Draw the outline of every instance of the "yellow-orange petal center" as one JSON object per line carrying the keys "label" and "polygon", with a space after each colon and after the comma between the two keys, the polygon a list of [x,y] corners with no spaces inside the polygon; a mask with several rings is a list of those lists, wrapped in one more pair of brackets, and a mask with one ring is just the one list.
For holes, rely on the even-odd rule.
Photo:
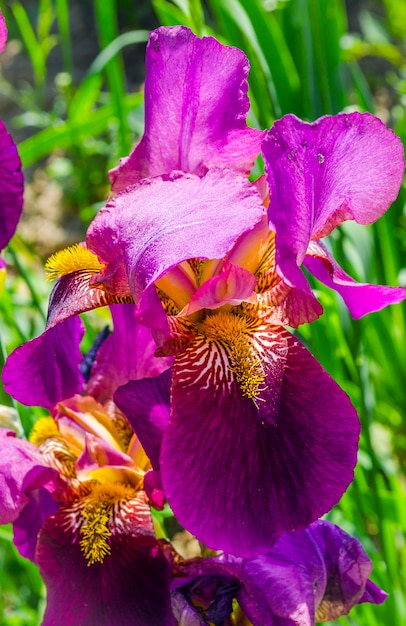
{"label": "yellow-orange petal center", "polygon": [[45,263],[45,269],[48,273],[46,279],[48,281],[55,280],[62,276],[79,271],[86,271],[90,273],[100,273],[106,264],[101,263],[97,256],[84,245],[75,244],[52,255]]}
{"label": "yellow-orange petal center", "polygon": [[60,437],[60,433],[57,426],[55,422],[51,416],[44,416],[39,419],[34,425],[30,433],[29,437],[29,441],[38,447],[39,447],[46,441],[51,438]]}
{"label": "yellow-orange petal center", "polygon": [[108,483],[110,484],[95,485],[89,495],[85,498],[82,513],[84,520],[80,530],[81,537],[80,544],[82,552],[89,566],[97,562],[102,563],[105,557],[111,553],[111,547],[109,543],[109,538],[112,534],[109,526],[116,507],[125,502],[132,499],[135,494],[134,490],[128,486],[117,483]]}
{"label": "yellow-orange petal center", "polygon": [[213,315],[207,316],[201,324],[201,331],[207,340],[217,341],[228,349],[230,360],[230,369],[233,373],[243,395],[256,401],[261,391],[266,377],[259,354],[254,345],[253,334],[255,323],[250,319],[244,316],[236,315],[230,312],[221,311]]}

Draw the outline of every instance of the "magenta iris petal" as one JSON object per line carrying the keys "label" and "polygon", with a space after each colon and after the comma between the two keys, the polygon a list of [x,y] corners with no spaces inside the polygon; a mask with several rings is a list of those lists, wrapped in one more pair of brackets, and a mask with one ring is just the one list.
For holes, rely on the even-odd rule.
{"label": "magenta iris petal", "polygon": [[270,220],[276,232],[277,260],[282,275],[293,285],[306,290],[305,282],[298,269],[304,259],[309,243],[327,235],[344,220],[353,219],[361,224],[368,224],[379,218],[396,198],[403,177],[404,167],[403,147],[398,137],[379,120],[370,114],[351,113],[324,117],[311,124],[302,121],[292,115],[288,115],[275,123],[263,143],[263,149],[271,200],[269,207]]}
{"label": "magenta iris petal", "polygon": [[67,529],[68,517],[65,510],[61,510],[46,521],[40,535],[37,554],[41,575],[47,587],[47,606],[42,626],[54,626],[59,623],[68,626],[131,626],[135,623],[140,626],[159,624],[163,626],[176,626],[170,607],[169,587],[171,576],[170,567],[160,550],[158,542],[151,532],[144,530],[133,521],[133,532],[120,533],[115,531],[110,539],[111,554],[106,556],[103,563],[88,564],[81,551],[77,529]]}
{"label": "magenta iris petal", "polygon": [[60,506],[53,498],[52,494],[46,488],[40,488],[30,493],[30,499],[13,525],[13,541],[20,554],[34,562],[38,538],[38,534],[42,527],[47,517],[54,514]]}
{"label": "magenta iris petal", "polygon": [[33,493],[53,479],[55,473],[53,469],[44,465],[44,460],[34,445],[27,441],[17,439],[14,432],[0,428],[0,524],[6,524],[16,521],[23,510],[29,503]]}
{"label": "magenta iris petal", "polygon": [[[179,564],[175,569],[175,577],[171,585],[173,611],[179,622],[185,626],[198,626],[209,623],[228,623],[232,597],[236,598],[251,623],[263,626],[274,626],[273,616],[268,605],[267,599],[259,585],[246,574],[243,569],[244,560],[229,555],[223,554],[213,558],[198,558],[185,561]],[[202,614],[191,601],[191,597],[203,600],[208,607],[205,613],[205,620],[200,622],[198,616]]]}
{"label": "magenta iris petal", "polygon": [[163,434],[168,424],[169,415],[171,372],[167,370],[155,378],[131,381],[117,390],[114,395],[114,401],[130,422],[149,458],[154,468],[159,470],[159,457]]}
{"label": "magenta iris petal", "polygon": [[0,10],[0,54],[4,49],[6,44],[8,33],[5,19]]}
{"label": "magenta iris petal", "polygon": [[[283,358],[283,345],[279,353],[274,352],[275,364],[270,366],[265,383],[267,390],[260,394],[267,402],[257,401],[258,408],[251,399],[242,396],[237,384],[220,373],[222,355],[211,346],[197,351],[193,346],[176,358],[172,372],[171,418],[163,437],[160,466],[164,491],[175,515],[183,525],[210,547],[241,556],[251,556],[269,548],[283,532],[304,527],[331,508],[339,499],[353,478],[359,432],[359,420],[347,396],[300,343],[286,331],[280,331],[289,349]],[[269,336],[269,343],[281,343],[281,336]],[[201,362],[214,364],[202,372]]]}
{"label": "magenta iris petal", "polygon": [[151,34],[146,56],[145,107],[145,129],[144,136],[128,158],[123,159],[119,167],[109,173],[114,191],[119,191],[143,178],[158,176],[177,169],[202,176],[213,166],[229,167],[245,174],[249,173],[259,152],[264,132],[246,127],[246,116],[249,108],[247,76],[249,69],[248,60],[240,50],[224,46],[210,36],[200,39],[187,28],[180,26],[171,28],[159,28]]}
{"label": "magenta iris petal", "polygon": [[216,259],[224,257],[241,234],[252,229],[265,212],[260,196],[247,179],[229,171],[212,169],[203,178],[175,173],[169,177],[144,180],[114,198],[101,210],[92,223],[87,234],[87,246],[102,259],[108,259],[113,267],[119,267],[122,257],[126,265],[131,292],[136,301],[147,296],[143,292],[169,269],[190,258]]}
{"label": "magenta iris petal", "polygon": [[356,604],[366,601],[379,604],[388,596],[368,579],[373,566],[358,540],[327,521],[316,521],[304,530],[285,533],[271,549],[253,559],[240,559],[225,554],[213,558],[195,559],[183,562],[175,568],[175,577],[171,585],[175,615],[183,617],[185,626],[193,626],[201,613],[191,599],[197,599],[207,606],[204,615],[206,622],[227,623],[223,620],[207,619],[209,612],[229,610],[231,598],[235,597],[250,622],[263,626],[314,626],[315,622],[335,619],[347,613]]}
{"label": "magenta iris petal", "polygon": [[[24,184],[23,175],[21,169],[21,162],[15,145],[4,125],[0,120],[0,173],[1,177],[0,198],[0,250],[6,246],[16,230],[17,224],[22,211],[23,201],[23,188]],[[1,46],[2,28],[2,24],[0,21],[0,48]]]}
{"label": "magenta iris petal", "polygon": [[16,349],[7,359],[3,372],[3,380],[5,389],[18,401],[27,405],[36,405],[50,408],[61,400],[72,396],[83,389],[83,377],[79,369],[79,365],[82,358],[79,347],[84,331],[83,325],[79,317],[74,317],[48,329],[41,335]]}
{"label": "magenta iris petal", "polygon": [[316,621],[325,621],[335,619],[347,613],[356,604],[364,601],[366,588],[375,588],[377,594],[367,600],[378,604],[384,601],[386,594],[368,580],[373,566],[358,540],[344,532],[338,527],[326,521],[317,521],[305,530],[285,534],[271,550],[255,559],[243,561],[243,569],[263,592],[267,599],[275,619],[274,626],[313,626]]}
{"label": "magenta iris petal", "polygon": [[368,580],[366,585],[365,590],[361,598],[357,603],[363,603],[368,602],[376,604],[381,604],[385,601],[388,596],[388,594],[381,589],[375,584],[372,581]]}
{"label": "magenta iris petal", "polygon": [[91,371],[91,377],[86,386],[86,393],[93,396],[98,402],[103,403],[112,397],[115,390],[128,381],[157,375],[170,366],[172,359],[166,358],[154,358],[154,353],[156,349],[156,344],[152,337],[150,329],[137,323],[135,316],[135,306],[128,304],[111,306],[113,325],[113,331],[103,343],[98,352]]}
{"label": "magenta iris petal", "polygon": [[352,316],[357,319],[366,314],[377,311],[390,304],[394,304],[403,301],[406,297],[406,290],[402,287],[393,287],[359,283],[346,274],[333,258],[322,243],[312,242],[307,255],[304,261],[304,265],[316,278],[326,285],[339,293],[342,297]]}

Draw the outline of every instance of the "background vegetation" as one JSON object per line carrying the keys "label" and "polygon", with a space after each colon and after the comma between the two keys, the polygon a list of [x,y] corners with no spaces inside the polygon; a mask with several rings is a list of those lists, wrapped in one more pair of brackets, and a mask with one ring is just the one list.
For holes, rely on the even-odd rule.
{"label": "background vegetation", "polygon": [[[107,170],[126,154],[143,131],[143,54],[149,30],[159,25],[185,24],[201,35],[212,34],[225,43],[243,48],[250,60],[251,125],[267,128],[281,115],[292,112],[307,120],[345,110],[374,111],[406,141],[406,5],[403,0],[350,1],[347,10],[343,0],[170,0],[89,0],[78,2],[64,0],[0,1],[9,29],[9,42],[0,62],[0,115],[18,143],[27,181],[25,215],[7,251],[7,284],[0,284],[1,361],[13,348],[43,331],[49,285],[44,282],[43,259],[58,248],[83,239],[86,227],[109,193]],[[328,517],[361,540],[374,563],[373,580],[391,594],[383,606],[360,605],[336,623],[363,626],[401,626],[406,623],[406,499],[404,465],[406,454],[404,419],[406,412],[406,310],[405,303],[353,322],[337,296],[318,286],[326,314],[314,324],[299,329],[302,339],[352,398],[362,421],[362,437],[355,482]],[[331,237],[335,255],[347,272],[361,281],[394,285],[406,283],[406,193],[403,187],[395,204],[377,224],[365,228],[346,223]],[[0,624],[6,626],[33,626],[40,624],[46,596],[35,566],[18,556],[12,542],[12,528],[0,528]],[[91,337],[104,322],[102,310],[84,317]],[[26,433],[41,411],[17,407]],[[0,403],[14,408],[13,400],[0,389]]]}

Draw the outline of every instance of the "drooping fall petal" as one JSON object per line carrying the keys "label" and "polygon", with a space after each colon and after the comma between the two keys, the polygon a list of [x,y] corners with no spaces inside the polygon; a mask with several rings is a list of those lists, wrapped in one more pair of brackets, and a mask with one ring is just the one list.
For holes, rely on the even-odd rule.
{"label": "drooping fall petal", "polygon": [[183,626],[200,626],[199,615],[205,622],[223,623],[230,618],[232,598],[236,598],[245,615],[252,624],[264,626],[314,626],[315,622],[336,619],[348,613],[355,604],[365,602],[382,603],[387,595],[369,579],[373,566],[358,540],[328,521],[316,521],[304,530],[286,533],[266,552],[253,559],[241,559],[225,554],[211,558],[197,558],[179,563],[174,570],[175,576],[171,586],[175,615],[184,619]]}
{"label": "drooping fall petal", "polygon": [[313,626],[316,621],[334,620],[347,613],[355,604],[365,601],[370,588],[375,591],[366,600],[379,604],[383,602],[387,595],[369,580],[372,568],[372,564],[358,540],[346,533],[338,527],[326,521],[316,521],[307,529],[283,535],[271,550],[255,559],[244,560],[243,569],[256,583],[266,596],[274,618],[274,626]]}
{"label": "drooping fall petal", "polygon": [[63,508],[46,521],[40,534],[37,555],[41,575],[47,587],[47,606],[42,626],[132,626],[135,620],[139,626],[158,624],[165,626],[176,626],[170,607],[169,586],[171,575],[170,568],[151,529],[146,528],[143,520],[145,504],[135,503],[132,510],[125,510],[118,514],[117,522],[109,539],[111,550],[102,563],[88,564],[81,550],[79,526],[74,524],[78,514],[77,507]]}
{"label": "drooping fall petal", "polygon": [[246,127],[246,117],[249,107],[247,78],[249,66],[246,56],[238,49],[224,46],[211,37],[199,38],[188,28],[180,26],[171,28],[160,28],[151,33],[146,55],[145,112],[145,129],[144,136],[128,158],[122,160],[120,166],[109,173],[113,191],[117,192],[145,177],[160,176],[176,169],[202,176],[213,166],[224,166],[248,175],[259,152],[264,132]]}
{"label": "drooping fall petal", "polygon": [[319,242],[311,242],[304,263],[305,267],[320,281],[337,292],[341,295],[353,318],[357,319],[366,314],[377,311],[390,304],[398,303],[406,299],[406,290],[402,287],[393,287],[362,283],[358,283],[342,270],[324,245]]}
{"label": "drooping fall petal", "polygon": [[208,546],[241,556],[251,556],[267,549],[286,531],[305,527],[328,510],[337,502],[352,480],[356,459],[359,430],[359,422],[355,411],[346,395],[307,351],[292,335],[280,329],[261,337],[267,348],[261,354],[261,359],[266,358],[267,377],[264,381],[264,388],[255,402],[242,394],[227,360],[226,351],[215,344],[198,340],[176,358],[172,369],[171,416],[163,437],[160,461],[163,489],[178,520]]}
{"label": "drooping fall petal", "polygon": [[79,349],[79,345],[84,333],[84,327],[79,317],[73,317],[56,326],[50,328],[41,335],[17,348],[7,359],[3,372],[3,380],[5,389],[18,401],[27,405],[35,405],[50,408],[62,399],[67,398],[82,390],[84,380],[79,368],[82,357]]}

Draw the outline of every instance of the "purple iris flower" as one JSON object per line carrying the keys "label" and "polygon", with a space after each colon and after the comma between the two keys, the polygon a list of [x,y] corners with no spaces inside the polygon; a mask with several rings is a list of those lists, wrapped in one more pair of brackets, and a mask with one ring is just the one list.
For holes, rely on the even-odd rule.
{"label": "purple iris flower", "polygon": [[[276,542],[272,549],[254,559],[239,559],[226,555],[203,559],[195,559],[181,563],[175,569],[175,578],[172,584],[172,601],[175,617],[185,626],[203,626],[208,623],[223,626],[233,623],[242,625],[248,623],[264,626],[314,626],[315,622],[321,622],[336,619],[348,613],[355,604],[366,602],[381,604],[387,595],[369,579],[373,567],[359,541],[328,521],[316,521],[305,530],[287,533]],[[240,607],[233,610],[232,602],[235,597]],[[232,614],[234,621],[229,621]]]}
{"label": "purple iris flower", "polygon": [[[107,626],[133,624],[135,614],[140,625],[147,626],[156,623],[171,626],[175,624],[171,609],[169,589],[171,578],[170,565],[155,535],[148,497],[144,489],[144,477],[150,470],[150,462],[126,419],[112,402],[114,387],[139,374],[144,376],[151,371],[148,363],[143,367],[141,355],[148,355],[154,342],[148,329],[135,323],[134,306],[118,305],[111,308],[115,328],[103,343],[91,368],[90,380],[85,384],[78,374],[76,393],[73,397],[64,396],[64,391],[73,389],[69,369],[79,368],[79,344],[83,331],[81,321],[75,317],[66,321],[69,332],[62,335],[66,343],[63,347],[72,358],[63,366],[60,361],[49,360],[48,377],[55,382],[61,396],[51,409],[51,416],[42,418],[35,424],[29,441],[21,441],[2,428],[0,434],[0,523],[14,522],[14,542],[22,555],[36,562],[47,588],[47,604],[43,626],[60,624],[90,626],[103,623]],[[35,386],[35,374],[31,390],[33,402],[40,405],[45,389]],[[130,341],[133,350],[126,350]]]}
{"label": "purple iris flower", "polygon": [[[320,238],[342,219],[352,217],[364,223],[384,212],[397,193],[404,168],[399,139],[371,115],[335,116],[309,125],[296,121],[307,137],[297,131],[270,150],[277,129],[293,125],[291,116],[282,119],[268,134],[246,127],[248,62],[241,51],[221,45],[212,38],[199,39],[183,26],[155,30],[147,47],[146,127],[144,136],[129,157],[110,174],[115,194],[91,224],[84,244],[69,248],[48,261],[48,270],[58,280],[51,296],[47,332],[9,357],[4,374],[5,388],[20,401],[31,403],[31,391],[16,371],[34,372],[36,384],[53,405],[52,390],[46,380],[44,355],[60,348],[44,349],[68,318],[80,312],[115,302],[133,302],[138,321],[151,328],[158,346],[154,359],[173,357],[172,372],[126,385],[115,395],[121,409],[131,421],[154,465],[156,485],[161,484],[179,522],[209,546],[247,558],[264,551],[286,531],[304,528],[336,504],[353,478],[360,423],[347,396],[299,341],[283,327],[312,321],[322,312],[298,266],[311,255]],[[404,289],[371,290],[368,311],[405,298]],[[262,144],[270,193],[263,180],[252,184],[246,176]],[[356,169],[368,152],[368,190],[363,193]],[[314,171],[314,146],[308,135],[318,137],[316,162],[325,169]],[[288,164],[296,158],[299,164],[295,180]],[[383,169],[382,162],[391,154],[393,164]]]}

